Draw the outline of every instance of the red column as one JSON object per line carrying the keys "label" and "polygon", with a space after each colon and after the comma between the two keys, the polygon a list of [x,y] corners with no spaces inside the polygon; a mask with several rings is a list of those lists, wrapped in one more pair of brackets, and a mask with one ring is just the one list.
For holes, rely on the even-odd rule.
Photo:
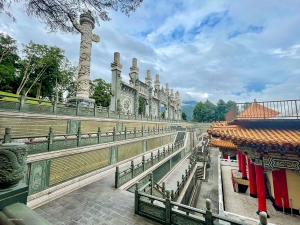
{"label": "red column", "polygon": [[241,159],[242,173],[242,177],[243,179],[247,179],[247,175],[246,164],[246,157],[243,153],[239,153],[241,154]]}
{"label": "red column", "polygon": [[242,172],[242,169],[241,160],[242,162],[241,157],[241,153],[238,149],[237,153],[238,151],[238,166],[239,172]]}
{"label": "red column", "polygon": [[228,159],[228,155],[223,153],[223,159]]}
{"label": "red column", "polygon": [[248,164],[249,178],[250,194],[251,197],[257,198],[257,192],[256,181],[255,168],[254,164],[251,164],[250,161],[251,161],[248,157]]}
{"label": "red column", "polygon": [[[285,209],[290,207],[289,204],[288,190],[287,187],[286,173],[285,169],[281,169],[277,171],[272,171],[273,182],[274,192],[275,205],[280,208],[284,207]],[[282,205],[282,197],[284,201],[284,205]]]}
{"label": "red column", "polygon": [[266,203],[265,183],[264,180],[264,170],[263,166],[257,166],[255,167],[256,173],[256,179],[257,187],[258,205],[258,209],[257,213],[261,212],[262,211],[267,212]]}

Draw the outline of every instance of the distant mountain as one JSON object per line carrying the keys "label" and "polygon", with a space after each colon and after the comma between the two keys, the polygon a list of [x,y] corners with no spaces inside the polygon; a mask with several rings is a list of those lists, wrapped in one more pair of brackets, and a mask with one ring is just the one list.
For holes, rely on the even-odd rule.
{"label": "distant mountain", "polygon": [[193,113],[194,107],[199,103],[195,101],[183,101],[182,104],[182,110],[187,116],[187,120],[190,121],[191,121]]}
{"label": "distant mountain", "polygon": [[[198,103],[199,102],[193,101],[183,101],[182,104],[182,111],[185,112],[186,116],[187,114],[187,120],[190,121],[191,121],[194,108]],[[164,107],[161,107],[161,112],[165,111],[164,110]]]}

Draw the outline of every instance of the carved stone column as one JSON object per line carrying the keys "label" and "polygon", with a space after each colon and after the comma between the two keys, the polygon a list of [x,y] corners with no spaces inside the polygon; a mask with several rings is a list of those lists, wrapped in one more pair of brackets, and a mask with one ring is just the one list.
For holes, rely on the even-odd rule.
{"label": "carved stone column", "polygon": [[137,60],[138,59],[134,58],[132,60],[132,66],[130,68],[130,82],[136,90],[135,94],[134,95],[134,112],[137,116],[138,115],[139,101],[139,94],[138,94],[140,82],[139,79],[139,74],[138,76],[139,69],[137,65]]}
{"label": "carved stone column", "polygon": [[68,100],[70,102],[77,102],[94,103],[95,100],[89,98],[90,67],[91,61],[91,55],[92,41],[96,42],[100,42],[100,36],[91,33],[95,26],[95,21],[92,16],[90,11],[87,12],[80,15],[80,24],[73,20],[72,21],[74,26],[81,34],[81,38],[80,51],[78,76],[76,93],[76,97]]}
{"label": "carved stone column", "polygon": [[27,165],[26,161],[27,157],[27,146],[23,143],[6,143],[0,145],[0,211],[4,207],[14,203],[19,202],[26,204],[27,200],[28,192],[28,186],[22,182],[27,174]]}
{"label": "carved stone column", "polygon": [[110,95],[111,93],[110,111],[120,111],[120,105],[121,79],[122,64],[120,64],[120,54],[119,52],[115,52],[114,55],[114,61],[112,64],[111,62],[112,79],[111,86],[111,90]]}

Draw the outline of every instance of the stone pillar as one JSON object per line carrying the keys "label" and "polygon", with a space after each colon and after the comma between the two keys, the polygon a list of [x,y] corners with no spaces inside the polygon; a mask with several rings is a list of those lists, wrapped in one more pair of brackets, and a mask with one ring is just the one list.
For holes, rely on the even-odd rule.
{"label": "stone pillar", "polygon": [[153,91],[152,84],[151,71],[149,70],[147,70],[147,75],[145,79],[145,83],[148,85],[148,96],[147,103],[149,104],[146,104],[146,116],[147,114],[150,118],[152,115],[152,89]]}
{"label": "stone pillar", "polygon": [[100,42],[100,36],[91,33],[95,26],[95,21],[91,14],[91,10],[87,12],[80,15],[80,24],[70,18],[74,26],[81,34],[81,38],[80,51],[78,76],[76,92],[76,97],[68,99],[69,102],[82,102],[85,104],[94,104],[95,100],[89,98],[89,92],[90,72],[91,56],[91,52],[92,42]]}
{"label": "stone pillar", "polygon": [[136,91],[134,97],[134,114],[138,115],[139,100],[138,102],[139,96],[138,92],[139,86],[139,74],[138,76],[139,68],[137,66],[137,60],[138,59],[134,58],[132,60],[132,66],[130,68],[130,72],[129,74],[130,78],[130,82],[136,89]]}
{"label": "stone pillar", "polygon": [[168,83],[166,83],[165,94],[166,92],[167,98],[167,103],[165,108],[168,110],[165,110],[165,117],[166,119],[170,119],[170,110],[171,112],[170,107],[170,91]]}
{"label": "stone pillar", "polygon": [[[273,182],[274,192],[275,208],[276,206],[278,210],[282,210],[283,206],[285,209],[290,208],[289,201],[287,185],[286,172],[286,170],[285,169],[282,169],[278,170],[272,171]],[[282,201],[283,199],[283,203]]]}
{"label": "stone pillar", "polygon": [[254,198],[257,198],[257,194],[256,181],[256,177],[255,168],[254,164],[251,164],[251,161],[249,157],[248,159],[248,164],[249,180],[250,196]]}
{"label": "stone pillar", "polygon": [[242,173],[242,177],[243,179],[247,179],[247,174],[246,161],[246,157],[241,151],[240,155],[241,153],[241,159]]}
{"label": "stone pillar", "polygon": [[122,64],[120,64],[120,54],[119,52],[115,52],[114,55],[114,62],[111,63],[112,78],[111,81],[111,92],[110,111],[121,111],[120,107],[121,103],[120,100],[121,82],[121,78]]}
{"label": "stone pillar", "polygon": [[18,202],[26,204],[27,200],[28,192],[28,186],[23,181],[27,174],[27,165],[26,161],[27,157],[27,153],[28,151],[26,145],[23,143],[6,143],[0,145],[1,172],[0,187],[0,211],[7,206]]}
{"label": "stone pillar", "polygon": [[261,213],[262,211],[267,212],[266,201],[265,185],[264,174],[264,167],[262,166],[257,165],[256,167],[255,165],[256,177],[257,190],[258,202],[258,209],[257,213],[258,215],[260,211]]}

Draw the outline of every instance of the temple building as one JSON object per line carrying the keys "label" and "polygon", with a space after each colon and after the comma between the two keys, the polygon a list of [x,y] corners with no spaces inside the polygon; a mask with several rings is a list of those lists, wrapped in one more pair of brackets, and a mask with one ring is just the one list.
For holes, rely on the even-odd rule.
{"label": "temple building", "polygon": [[300,180],[300,139],[299,100],[263,102],[258,103],[255,99],[253,103],[236,104],[226,116],[226,121],[213,123],[208,131],[211,146],[219,147],[225,161],[238,158],[238,169],[237,173],[232,173],[232,181],[234,190],[238,192],[245,192],[249,188],[250,196],[258,199],[257,212],[263,211],[268,212],[266,202],[268,197],[271,200],[275,209],[288,213],[300,214],[300,194],[299,190]]}

